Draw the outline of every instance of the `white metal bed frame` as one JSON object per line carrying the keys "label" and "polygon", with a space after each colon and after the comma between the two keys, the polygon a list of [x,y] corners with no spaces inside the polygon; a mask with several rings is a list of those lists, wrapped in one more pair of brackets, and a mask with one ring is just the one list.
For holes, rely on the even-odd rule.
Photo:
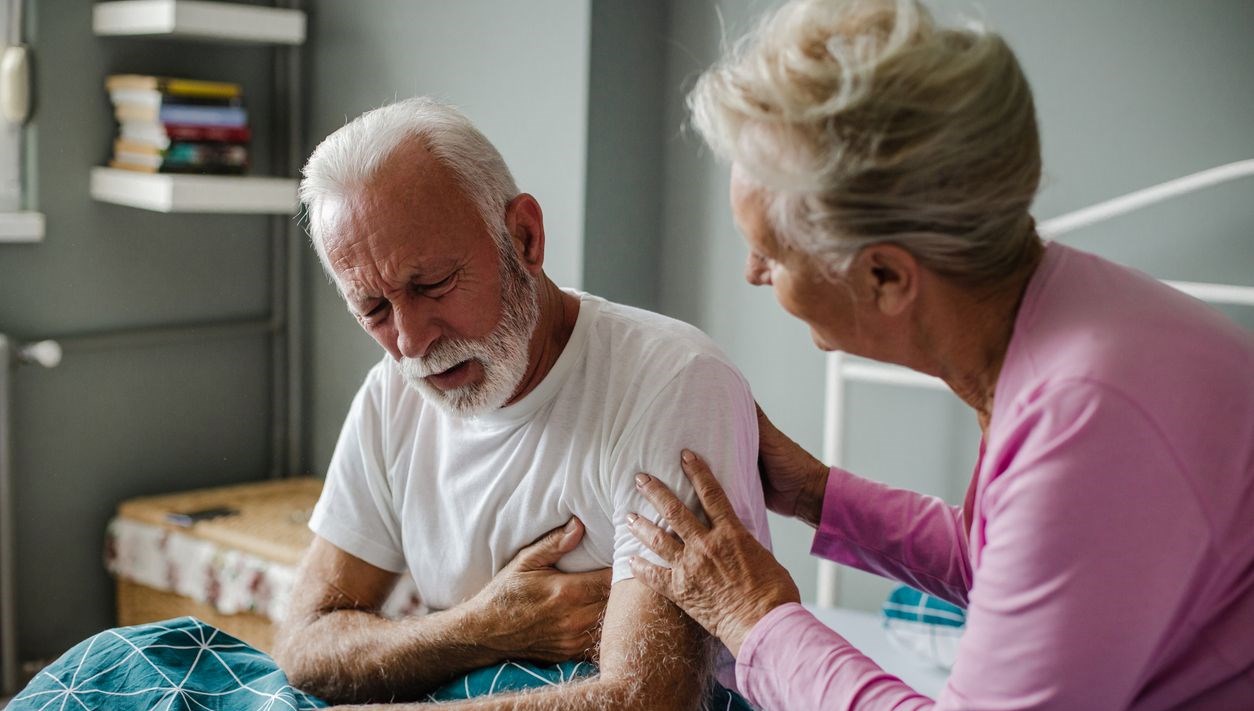
{"label": "white metal bed frame", "polygon": [[[949,391],[948,387],[942,380],[903,367],[855,359],[839,351],[827,356],[824,422],[823,458],[830,466],[841,466],[844,452],[843,430],[845,410],[846,382],[850,381]],[[1038,227],[1045,238],[1056,238],[1078,229],[1182,195],[1241,178],[1254,176],[1254,159],[1230,163],[1166,182],[1044,221]],[[1168,285],[1209,303],[1254,306],[1254,286],[1196,282],[1164,281]],[[840,570],[832,561],[820,560],[818,564],[817,604],[822,607],[836,607],[839,600]]]}

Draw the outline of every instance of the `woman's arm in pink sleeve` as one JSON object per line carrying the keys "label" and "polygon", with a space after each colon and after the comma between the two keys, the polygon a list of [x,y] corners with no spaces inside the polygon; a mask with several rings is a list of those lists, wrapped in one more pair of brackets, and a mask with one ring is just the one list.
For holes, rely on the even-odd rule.
{"label": "woman's arm in pink sleeve", "polygon": [[961,509],[950,506],[940,499],[864,479],[838,468],[832,468],[828,480],[821,518],[812,548],[814,555],[902,582],[958,605],[965,607],[971,576]]}
{"label": "woman's arm in pink sleeve", "polygon": [[1083,383],[1052,394],[1049,402],[1028,407],[1003,440],[1017,443],[1012,452],[989,445],[1000,473],[981,495],[985,544],[978,559],[966,626],[953,672],[934,704],[882,670],[798,605],[782,606],[763,618],[742,645],[736,671],[740,688],[754,702],[767,708],[878,709],[1060,709],[1129,707],[1167,651],[1162,645],[1178,620],[1199,566],[1208,565],[1209,530],[1173,451],[1135,404],[1098,386]]}
{"label": "woman's arm in pink sleeve", "polygon": [[931,709],[933,700],[915,692],[894,676],[887,673],[799,604],[787,604],[773,610],[756,625],[742,644],[737,662],[737,684],[741,693],[757,706],[764,709],[821,709],[828,711],[847,709]]}

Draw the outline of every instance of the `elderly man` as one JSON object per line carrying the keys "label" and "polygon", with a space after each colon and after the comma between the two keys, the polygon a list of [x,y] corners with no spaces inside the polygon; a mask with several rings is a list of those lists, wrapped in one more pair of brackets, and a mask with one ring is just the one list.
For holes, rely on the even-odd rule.
{"label": "elderly man", "polygon": [[[517,188],[500,154],[460,112],[423,97],[368,112],[327,138],[309,159],[301,189],[314,246],[354,317],[387,353],[368,375],[348,415],[310,525],[317,536],[301,569],[276,656],[294,684],[330,700],[359,702],[413,699],[462,673],[509,659],[554,660],[596,655],[601,672],[593,679],[485,702],[492,708],[689,708],[698,703],[707,680],[707,639],[690,618],[631,577],[631,556],[653,556],[629,534],[628,516],[654,512],[638,491],[636,473],[648,471],[696,502],[679,466],[682,447],[694,448],[721,474],[740,515],[763,543],[769,539],[756,469],[757,435],[754,402],[742,377],[708,338],[687,324],[555,286],[544,274],[545,233],[540,204]],[[377,611],[399,575],[409,573],[430,614],[397,620],[384,619]]]}

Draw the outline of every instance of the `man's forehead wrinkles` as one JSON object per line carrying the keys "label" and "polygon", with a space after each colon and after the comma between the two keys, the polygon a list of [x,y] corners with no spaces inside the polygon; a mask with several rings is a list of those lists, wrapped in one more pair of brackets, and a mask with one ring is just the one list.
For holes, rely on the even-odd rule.
{"label": "man's forehead wrinkles", "polygon": [[338,270],[341,269],[348,271],[352,270],[354,266],[351,262],[347,250],[340,248],[333,248],[328,250],[327,254],[332,267]]}

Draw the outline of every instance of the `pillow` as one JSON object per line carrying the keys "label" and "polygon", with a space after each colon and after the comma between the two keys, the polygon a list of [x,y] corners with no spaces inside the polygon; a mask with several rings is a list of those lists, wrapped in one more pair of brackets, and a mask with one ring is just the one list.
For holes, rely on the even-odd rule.
{"label": "pillow", "polygon": [[901,585],[892,590],[883,605],[883,626],[890,641],[895,646],[909,654],[941,669],[950,670],[956,660],[958,644],[965,625],[965,610],[950,603],[905,585]]}

